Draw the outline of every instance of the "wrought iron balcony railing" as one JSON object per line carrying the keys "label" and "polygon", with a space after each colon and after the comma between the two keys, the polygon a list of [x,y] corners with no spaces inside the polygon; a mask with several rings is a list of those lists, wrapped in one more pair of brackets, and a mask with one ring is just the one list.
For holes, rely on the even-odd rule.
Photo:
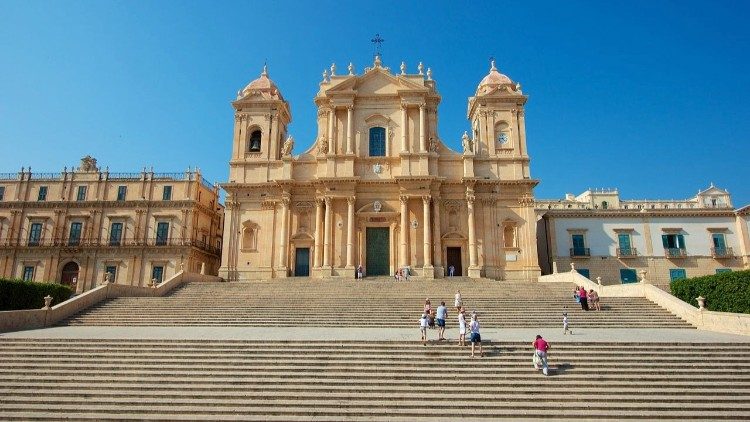
{"label": "wrought iron balcony railing", "polygon": [[0,247],[29,247],[33,248],[42,247],[72,247],[76,248],[95,247],[109,248],[130,247],[157,247],[180,246],[188,246],[197,248],[213,254],[220,254],[220,248],[203,241],[186,238],[155,238],[139,239],[131,238],[111,239],[101,239],[103,240],[80,238],[66,238],[46,238],[38,239],[4,240],[0,243]]}
{"label": "wrought iron balcony railing", "polygon": [[618,258],[630,258],[638,256],[637,249],[633,247],[629,248],[617,248],[616,252]]}
{"label": "wrought iron balcony railing", "polygon": [[730,258],[734,256],[733,251],[731,247],[712,247],[711,250],[711,256],[714,258]]}
{"label": "wrought iron balcony railing", "polygon": [[670,258],[683,258],[687,256],[686,249],[684,248],[665,248],[665,257]]}
{"label": "wrought iron balcony railing", "polygon": [[570,256],[573,257],[589,257],[590,255],[590,248],[570,248]]}

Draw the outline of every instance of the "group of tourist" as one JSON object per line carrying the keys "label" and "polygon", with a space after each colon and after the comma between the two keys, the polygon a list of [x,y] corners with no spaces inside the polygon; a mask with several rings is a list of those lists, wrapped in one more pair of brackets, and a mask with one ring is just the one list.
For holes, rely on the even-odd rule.
{"label": "group of tourist", "polygon": [[582,309],[585,311],[596,309],[597,311],[601,311],[600,301],[598,294],[595,290],[591,289],[587,292],[584,286],[576,286],[574,290],[574,298],[576,302],[580,304]]}
{"label": "group of tourist", "polygon": [[[466,346],[466,338],[467,328],[470,333],[471,353],[473,359],[478,353],[480,357],[484,357],[481,339],[479,317],[477,311],[472,311],[471,318],[469,325],[467,326],[462,297],[460,291],[457,291],[455,295],[454,304],[457,314],[459,333],[458,346],[462,347]],[[438,329],[438,341],[446,341],[445,334],[446,322],[448,315],[448,309],[443,300],[436,309],[433,309],[430,299],[426,298],[422,314],[419,320],[422,344],[426,347],[428,339],[428,329]],[[541,335],[537,335],[532,345],[534,347],[533,362],[535,369],[542,369],[543,375],[548,375],[548,369],[547,352],[549,348],[549,344],[543,339]]]}
{"label": "group of tourist", "polygon": [[[448,309],[443,300],[437,308],[433,310],[430,299],[426,298],[422,315],[419,321],[420,325],[421,336],[422,343],[426,346],[428,340],[427,333],[428,328],[434,329],[437,325],[438,333],[438,341],[445,341],[445,331]],[[471,315],[471,319],[467,329],[470,333],[471,351],[471,356],[475,357],[477,347],[479,356],[484,356],[481,341],[480,327],[479,318],[477,312],[473,311]],[[460,291],[457,290],[454,301],[454,306],[458,315],[458,322],[459,332],[458,347],[466,346],[467,323],[461,295]]]}

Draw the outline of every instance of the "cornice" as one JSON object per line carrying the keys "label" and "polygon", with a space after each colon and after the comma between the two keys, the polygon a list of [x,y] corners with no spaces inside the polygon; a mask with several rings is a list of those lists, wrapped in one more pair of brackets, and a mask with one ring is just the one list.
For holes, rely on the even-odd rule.
{"label": "cornice", "polygon": [[535,208],[538,211],[554,217],[598,218],[640,218],[663,217],[735,217],[735,210],[695,209],[681,209],[651,210],[644,212],[636,210],[627,210],[619,209],[613,210],[587,209],[557,209]]}

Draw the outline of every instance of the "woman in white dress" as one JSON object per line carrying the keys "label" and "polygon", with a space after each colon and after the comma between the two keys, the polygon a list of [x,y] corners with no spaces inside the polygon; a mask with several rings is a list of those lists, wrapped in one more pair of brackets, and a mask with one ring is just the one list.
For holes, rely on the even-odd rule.
{"label": "woman in white dress", "polygon": [[457,311],[460,311],[462,304],[462,299],[461,294],[459,290],[458,289],[455,295],[455,299],[454,304]]}
{"label": "woman in white dress", "polygon": [[461,347],[466,345],[465,341],[466,331],[466,327],[465,310],[461,306],[458,313],[459,333],[459,341],[458,345]]}

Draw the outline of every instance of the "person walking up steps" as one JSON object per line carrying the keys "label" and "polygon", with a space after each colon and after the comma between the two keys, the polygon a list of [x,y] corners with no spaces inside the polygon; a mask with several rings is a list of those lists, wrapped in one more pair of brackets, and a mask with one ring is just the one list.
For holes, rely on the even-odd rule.
{"label": "person walking up steps", "polygon": [[589,310],[586,289],[582,286],[581,285],[579,292],[580,302],[582,309],[582,310],[587,311]]}
{"label": "person walking up steps", "polygon": [[462,306],[462,297],[460,291],[461,290],[457,290],[455,296],[454,305],[457,311],[460,311]]}
{"label": "person walking up steps", "polygon": [[446,325],[447,315],[447,308],[444,301],[442,301],[436,312],[436,320],[438,328],[438,340],[441,341],[446,340],[444,336],[445,329]]}
{"label": "person walking up steps", "polygon": [[427,340],[427,325],[428,327],[427,315],[423,313],[419,321],[420,323],[421,339],[424,346],[426,346]]}
{"label": "person walking up steps", "polygon": [[466,335],[466,327],[465,310],[461,306],[458,312],[459,334],[459,342],[457,346],[462,347],[466,345],[465,339]]}
{"label": "person walking up steps", "polygon": [[568,316],[566,311],[564,311],[563,314],[563,321],[564,335],[571,334],[572,336],[572,332],[569,328],[569,323]]}
{"label": "person walking up steps", "polygon": [[484,356],[482,348],[480,330],[480,326],[477,314],[475,310],[472,314],[472,318],[470,326],[471,334],[471,339],[470,337],[471,345],[471,352],[472,350],[471,358],[475,357],[475,345],[478,344],[479,348],[479,352],[480,356]]}
{"label": "person walking up steps", "polygon": [[537,335],[535,340],[532,344],[534,348],[534,352],[533,359],[534,368],[538,370],[541,367],[543,373],[546,377],[548,374],[548,367],[547,352],[549,348],[549,344],[543,339],[541,335]]}

